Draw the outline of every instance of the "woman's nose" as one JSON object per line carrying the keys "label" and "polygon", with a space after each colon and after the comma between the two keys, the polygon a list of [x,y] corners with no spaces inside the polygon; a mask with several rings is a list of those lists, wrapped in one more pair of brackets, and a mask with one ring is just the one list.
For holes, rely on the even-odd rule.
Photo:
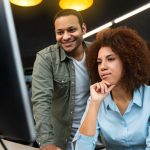
{"label": "woman's nose", "polygon": [[101,64],[100,68],[101,70],[102,71],[107,69],[107,65],[106,62],[103,61]]}

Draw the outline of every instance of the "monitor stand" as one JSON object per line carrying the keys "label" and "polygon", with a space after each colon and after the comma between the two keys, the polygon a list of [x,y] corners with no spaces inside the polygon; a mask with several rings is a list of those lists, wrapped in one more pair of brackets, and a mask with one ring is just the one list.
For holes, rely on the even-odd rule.
{"label": "monitor stand", "polygon": [[2,146],[4,150],[8,150],[3,141],[2,140],[1,136],[0,138],[0,143]]}

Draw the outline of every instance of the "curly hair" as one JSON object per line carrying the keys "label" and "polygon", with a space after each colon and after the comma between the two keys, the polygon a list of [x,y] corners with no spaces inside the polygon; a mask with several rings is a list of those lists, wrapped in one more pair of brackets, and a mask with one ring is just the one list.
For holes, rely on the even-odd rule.
{"label": "curly hair", "polygon": [[150,70],[149,72],[150,64],[150,51],[148,48],[146,41],[134,30],[130,28],[123,26],[125,27],[118,27],[113,29],[109,28],[97,33],[96,38],[96,39],[87,50],[87,58],[86,60],[89,73],[91,81],[92,84],[101,81],[100,77],[98,73],[98,67],[97,60],[99,49],[102,47],[106,47],[106,46],[111,48],[113,52],[119,56],[123,64],[124,74],[123,72],[122,78],[122,82],[124,86],[127,90],[131,92],[132,91],[139,87],[140,85],[149,83],[150,77]]}

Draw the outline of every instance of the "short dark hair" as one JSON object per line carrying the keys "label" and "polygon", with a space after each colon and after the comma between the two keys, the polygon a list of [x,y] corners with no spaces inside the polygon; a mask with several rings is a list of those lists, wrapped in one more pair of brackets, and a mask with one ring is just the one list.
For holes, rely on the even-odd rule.
{"label": "short dark hair", "polygon": [[59,11],[55,16],[53,21],[54,23],[56,19],[60,17],[65,16],[73,15],[77,17],[79,21],[80,26],[82,27],[83,23],[83,19],[81,14],[79,14],[81,13],[73,9],[66,9]]}
{"label": "short dark hair", "polygon": [[140,85],[147,84],[150,78],[150,70],[149,72],[150,64],[150,52],[147,45],[146,41],[134,30],[130,28],[126,27],[119,27],[112,29],[110,28],[102,31],[98,33],[95,41],[89,48],[87,52],[87,65],[92,83],[98,82],[101,81],[101,80],[98,73],[98,67],[97,60],[99,49],[106,46],[110,47],[114,53],[116,53],[120,58],[123,64],[123,67],[124,71],[122,77],[122,82],[124,86],[129,92],[133,92],[133,90],[137,89]]}

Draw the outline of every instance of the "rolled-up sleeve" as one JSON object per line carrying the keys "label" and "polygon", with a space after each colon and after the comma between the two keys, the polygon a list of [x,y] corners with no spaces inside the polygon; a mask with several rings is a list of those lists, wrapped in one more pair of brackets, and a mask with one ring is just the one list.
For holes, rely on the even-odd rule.
{"label": "rolled-up sleeve", "polygon": [[[98,124],[97,122],[96,129],[96,134],[93,136],[87,136],[80,133],[79,130],[80,128],[78,130],[72,142],[72,150],[93,150],[95,149],[95,145],[97,141],[98,134],[99,132],[98,133],[99,129]],[[80,127],[81,127],[82,124],[85,118],[89,107],[90,99],[91,98],[89,98],[86,109],[83,116],[81,120]]]}
{"label": "rolled-up sleeve", "polygon": [[95,146],[95,137],[93,136],[86,136],[79,133],[75,136],[75,137],[72,143],[72,150],[94,150]]}

